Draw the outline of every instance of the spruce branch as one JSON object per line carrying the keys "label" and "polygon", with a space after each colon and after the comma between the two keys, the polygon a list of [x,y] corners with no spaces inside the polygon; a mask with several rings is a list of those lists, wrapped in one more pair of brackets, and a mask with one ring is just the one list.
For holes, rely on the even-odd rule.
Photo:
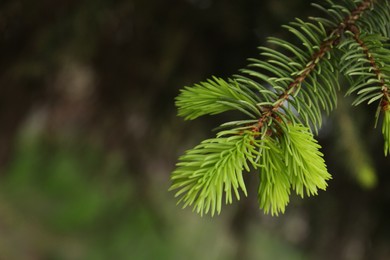
{"label": "spruce branch", "polygon": [[209,212],[213,215],[221,211],[223,197],[226,203],[232,203],[233,195],[239,200],[239,190],[248,195],[242,175],[243,170],[258,169],[260,181],[258,192],[259,207],[266,213],[277,215],[284,212],[292,189],[301,197],[315,195],[321,190],[325,190],[331,177],[327,170],[319,145],[312,134],[317,133],[322,121],[323,112],[329,113],[335,108],[339,87],[339,74],[343,74],[351,84],[347,91],[347,95],[357,92],[357,97],[353,104],[379,102],[378,108],[384,115],[382,131],[385,139],[385,156],[390,152],[390,103],[389,99],[390,73],[389,27],[390,21],[390,4],[385,0],[344,0],[340,5],[328,0],[329,8],[313,4],[326,13],[329,17],[312,17],[309,23],[298,18],[284,27],[295,36],[302,46],[274,37],[267,38],[271,47],[259,47],[261,59],[250,59],[250,64],[238,74],[227,80],[216,78],[183,89],[176,99],[179,115],[187,119],[193,119],[205,115],[212,115],[232,110],[241,111],[245,117],[241,120],[224,123],[218,128],[223,130],[214,138],[206,140],[180,157],[176,169],[172,174],[172,182],[171,190],[177,190],[176,194],[184,207],[192,205],[196,211],[202,215]]}

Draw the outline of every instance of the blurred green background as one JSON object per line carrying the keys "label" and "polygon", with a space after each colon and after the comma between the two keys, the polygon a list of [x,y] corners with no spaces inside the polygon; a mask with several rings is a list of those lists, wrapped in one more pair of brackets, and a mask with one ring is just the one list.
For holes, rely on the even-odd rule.
{"label": "blurred green background", "polygon": [[257,173],[247,174],[249,197],[225,207],[220,216],[202,218],[188,209],[178,208],[172,192],[168,192],[169,176],[179,155],[211,134],[210,129],[229,119],[229,115],[202,118],[192,122],[185,122],[176,116],[174,99],[181,87],[204,80],[212,75],[227,77],[246,65],[246,58],[258,56],[256,46],[263,44],[267,36],[292,37],[279,26],[297,17],[305,18],[318,12],[305,0],[175,0],[169,1],[145,0],[1,0],[0,6],[0,259],[289,259],[390,259],[390,159],[383,156],[383,144],[380,129],[373,129],[375,106],[352,108],[348,99],[340,99],[338,109],[326,120],[318,138],[322,146],[329,170],[334,175],[327,191],[303,200],[294,196],[284,215],[277,217],[265,216],[258,208],[256,197]]}

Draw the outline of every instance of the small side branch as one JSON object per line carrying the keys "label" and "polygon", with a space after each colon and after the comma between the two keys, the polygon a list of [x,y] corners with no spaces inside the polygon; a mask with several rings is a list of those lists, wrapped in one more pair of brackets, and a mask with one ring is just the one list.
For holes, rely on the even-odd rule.
{"label": "small side branch", "polygon": [[370,51],[368,47],[360,37],[360,32],[358,28],[353,25],[349,27],[349,32],[350,30],[353,34],[353,38],[356,42],[362,49],[364,54],[377,78],[381,87],[381,91],[383,95],[380,102],[381,110],[384,111],[390,110],[390,92],[389,94],[390,87],[386,84],[385,80],[385,76],[381,70],[381,69],[378,64],[373,55]]}

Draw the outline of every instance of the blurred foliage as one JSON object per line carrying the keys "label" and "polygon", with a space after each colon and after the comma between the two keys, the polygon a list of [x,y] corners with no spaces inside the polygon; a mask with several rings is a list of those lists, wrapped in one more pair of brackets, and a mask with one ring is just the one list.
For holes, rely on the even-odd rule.
{"label": "blurred foliage", "polygon": [[[235,250],[231,250],[232,242],[222,236],[226,219],[219,224],[206,219],[202,222],[190,212],[174,215],[165,212],[164,221],[166,226],[160,224],[161,220],[134,195],[134,182],[125,171],[122,159],[116,154],[105,154],[101,148],[88,144],[51,140],[43,136],[21,136],[15,152],[17,154],[10,164],[8,172],[1,185],[0,198],[2,206],[0,216],[8,226],[7,239],[1,238],[0,258],[5,259],[80,259],[182,259],[183,255],[187,259],[230,259]],[[294,249],[290,249],[281,241],[263,232],[258,235],[256,231],[248,241],[255,249],[259,240],[265,247],[260,253],[253,249],[253,257],[279,256],[283,258],[297,254]],[[12,240],[25,240],[25,245],[17,250],[13,250]],[[207,248],[211,250],[198,250]],[[166,198],[163,203],[167,204]]]}

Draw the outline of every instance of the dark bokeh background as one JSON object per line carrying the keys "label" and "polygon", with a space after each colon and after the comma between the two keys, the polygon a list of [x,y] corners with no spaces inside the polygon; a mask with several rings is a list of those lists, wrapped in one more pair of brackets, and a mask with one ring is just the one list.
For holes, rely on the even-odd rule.
{"label": "dark bokeh background", "polygon": [[202,118],[192,122],[185,122],[176,116],[174,98],[182,86],[190,85],[214,75],[227,77],[246,65],[248,57],[257,57],[257,46],[263,44],[267,36],[291,37],[279,26],[297,17],[304,18],[317,13],[307,1],[299,0],[177,0],[169,1],[147,0],[40,0],[1,0],[0,8],[0,259],[352,259],[390,259],[390,159],[383,156],[383,144],[379,129],[373,129],[374,107],[351,108],[349,99],[340,99],[338,109],[327,119],[319,136],[332,178],[327,192],[302,200],[294,195],[285,215],[277,217],[266,216],[258,208],[256,197],[257,173],[248,174],[249,197],[224,208],[220,216],[201,218],[190,210],[176,207],[172,192],[168,192],[169,176],[179,155],[211,134],[210,129],[229,119],[229,115]]}

